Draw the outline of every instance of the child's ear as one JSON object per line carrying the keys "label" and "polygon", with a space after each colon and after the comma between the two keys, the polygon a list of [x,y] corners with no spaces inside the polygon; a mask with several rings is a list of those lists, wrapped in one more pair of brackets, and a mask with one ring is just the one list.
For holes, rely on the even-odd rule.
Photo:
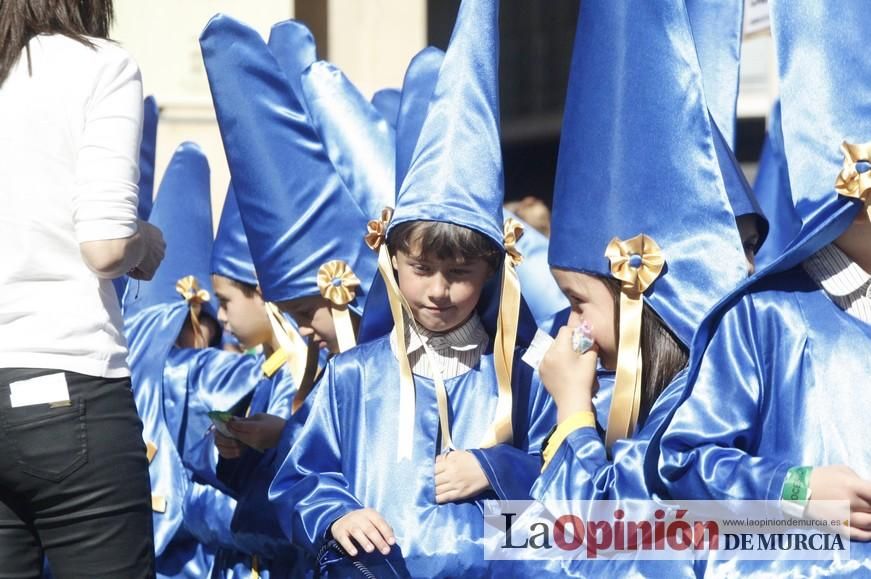
{"label": "child's ear", "polygon": [[394,255],[392,256],[391,257],[391,261],[393,269],[398,271],[398,262],[395,255]]}

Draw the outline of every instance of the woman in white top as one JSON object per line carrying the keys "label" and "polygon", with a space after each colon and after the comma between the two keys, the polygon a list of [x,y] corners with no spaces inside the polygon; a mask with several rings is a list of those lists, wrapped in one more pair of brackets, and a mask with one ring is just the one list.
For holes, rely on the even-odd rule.
{"label": "woman in white top", "polygon": [[137,219],[138,152],[142,119],[141,77],[137,65],[127,53],[107,39],[113,13],[111,0],[3,0],[0,4],[0,577],[39,577],[45,554],[56,577],[153,577],[152,519],[145,444],[131,393],[120,311],[110,279],[126,274],[149,280],[163,257],[164,243],[159,229]]}

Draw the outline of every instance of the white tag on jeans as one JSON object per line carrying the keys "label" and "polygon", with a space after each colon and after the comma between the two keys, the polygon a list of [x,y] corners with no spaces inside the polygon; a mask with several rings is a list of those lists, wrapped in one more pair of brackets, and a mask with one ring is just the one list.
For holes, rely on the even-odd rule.
{"label": "white tag on jeans", "polygon": [[535,370],[537,370],[545,354],[555,339],[545,332],[539,329],[536,333],[532,341],[521,359]]}
{"label": "white tag on jeans", "polygon": [[56,373],[26,380],[10,383],[10,405],[14,408],[42,404],[48,404],[69,401],[69,393],[65,373]]}

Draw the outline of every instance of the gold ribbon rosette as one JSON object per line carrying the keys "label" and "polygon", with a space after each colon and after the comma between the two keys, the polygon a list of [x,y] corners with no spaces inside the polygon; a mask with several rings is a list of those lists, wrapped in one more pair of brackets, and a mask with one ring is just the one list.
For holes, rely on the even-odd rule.
{"label": "gold ribbon rosette", "polygon": [[503,232],[503,244],[505,252],[496,335],[494,346],[494,363],[497,376],[498,392],[497,406],[494,420],[491,424],[488,434],[480,447],[484,448],[503,443],[509,443],[513,440],[512,411],[512,373],[518,326],[521,296],[520,282],[516,269],[522,262],[522,256],[516,245],[524,232],[522,224],[511,217],[504,221]]}
{"label": "gold ribbon rosette", "polygon": [[340,352],[344,352],[357,344],[349,311],[347,306],[355,298],[356,288],[360,286],[360,281],[347,263],[341,260],[332,260],[323,264],[320,268],[317,275],[317,282],[321,295],[330,302],[331,312],[335,327]]}
{"label": "gold ribbon rosette", "polygon": [[[836,179],[835,186],[837,193],[843,196],[863,200],[866,213],[871,218],[871,176],[871,142],[860,144],[850,144],[845,141],[840,145],[845,157],[843,167]],[[864,171],[860,171],[858,165],[865,164]]]}
{"label": "gold ribbon rosette", "polygon": [[210,301],[210,296],[209,292],[201,288],[196,277],[192,275],[188,275],[178,280],[176,284],[176,291],[182,296],[189,306],[192,328],[198,341],[197,347],[204,348],[208,346],[205,335],[199,320],[199,315],[201,312],[202,304]]}
{"label": "gold ribbon rosette", "polygon": [[625,241],[613,237],[604,254],[610,261],[612,275],[621,282],[618,352],[616,379],[609,413],[606,437],[606,446],[609,451],[617,439],[629,437],[635,430],[640,408],[642,368],[640,342],[643,306],[643,292],[653,284],[663,269],[665,262],[661,249],[653,239],[643,233]]}

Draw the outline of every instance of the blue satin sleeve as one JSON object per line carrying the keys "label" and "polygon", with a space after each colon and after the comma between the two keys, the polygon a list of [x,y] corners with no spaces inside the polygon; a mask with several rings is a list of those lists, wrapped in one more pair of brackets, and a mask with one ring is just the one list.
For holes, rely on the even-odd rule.
{"label": "blue satin sleeve", "polygon": [[208,485],[195,482],[190,485],[185,498],[184,511],[184,524],[187,531],[201,543],[213,549],[220,547],[234,547],[234,541],[231,531],[231,523],[236,506],[236,501],[228,495]]}
{"label": "blue satin sleeve", "polygon": [[185,467],[191,471],[196,480],[214,487],[220,491],[235,497],[235,491],[217,476],[219,460],[220,460],[215,442],[214,431],[210,431],[196,443],[191,448],[184,460]]}
{"label": "blue satin sleeve", "polygon": [[231,526],[235,542],[239,549],[272,560],[297,550],[292,546],[289,538],[281,527],[276,508],[268,501],[268,491],[275,474],[273,466],[275,459],[273,449],[264,454],[260,463],[251,474],[245,489],[238,501],[236,513]]}
{"label": "blue satin sleeve", "polygon": [[263,378],[261,367],[262,357],[225,352],[214,348],[208,348],[203,350],[173,349],[167,364],[166,377],[178,376],[172,380],[186,385],[188,393],[188,408],[184,428],[184,437],[179,448],[184,457],[205,434],[212,425],[207,413],[212,410],[229,410],[249,395]]}
{"label": "blue satin sleeve", "polygon": [[273,504],[286,535],[294,538],[294,542],[302,545],[316,553],[322,545],[333,522],[348,512],[364,507],[349,490],[349,484],[343,473],[341,450],[341,433],[339,429],[339,416],[336,399],[335,360],[330,360],[315,390],[311,412],[296,441],[277,473],[269,491],[269,499]]}
{"label": "blue satin sleeve", "polygon": [[754,344],[766,343],[765,328],[758,323],[751,296],[746,296],[725,313],[700,361],[695,379],[690,374],[690,383],[670,422],[664,429],[660,444],[659,475],[671,498],[700,500],[715,499],[779,500],[786,471],[795,464],[763,456],[754,456],[751,451],[760,435],[766,403],[763,387],[766,362]]}
{"label": "blue satin sleeve", "polygon": [[[544,388],[536,372],[523,362],[515,362],[513,381],[513,422],[515,441],[511,444],[500,444],[489,448],[471,450],[479,462],[493,490],[500,500],[526,500],[530,498],[530,491],[540,471],[542,443],[556,421],[556,410],[552,399]],[[515,360],[520,360],[522,353],[518,352],[515,356]]]}
{"label": "blue satin sleeve", "polygon": [[603,440],[598,430],[590,427],[580,428],[570,433],[554,455],[533,489],[533,497],[537,500],[601,500],[648,499],[656,494],[654,490],[658,482],[655,466],[656,462],[649,460],[649,453],[656,451],[651,446],[651,440],[662,425],[672,413],[684,390],[686,381],[686,371],[682,371],[672,381],[657,399],[644,423],[632,438],[618,440],[613,447],[613,461],[608,458]]}

